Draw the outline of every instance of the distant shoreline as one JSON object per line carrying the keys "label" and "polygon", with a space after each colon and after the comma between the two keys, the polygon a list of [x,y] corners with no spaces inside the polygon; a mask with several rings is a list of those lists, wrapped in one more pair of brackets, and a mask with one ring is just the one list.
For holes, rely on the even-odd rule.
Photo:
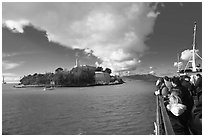
{"label": "distant shoreline", "polygon": [[125,76],[121,78],[125,80],[127,80],[125,79],[134,80],[140,80],[144,81],[155,82],[157,80],[158,80],[159,77],[155,76],[156,75],[146,74],[137,75],[139,74],[135,75]]}

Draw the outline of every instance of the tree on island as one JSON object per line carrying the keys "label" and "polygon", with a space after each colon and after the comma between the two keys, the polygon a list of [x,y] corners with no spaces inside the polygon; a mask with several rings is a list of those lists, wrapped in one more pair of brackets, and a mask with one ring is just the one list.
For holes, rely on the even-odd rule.
{"label": "tree on island", "polygon": [[102,67],[101,67],[97,67],[95,71],[101,71],[102,73],[103,69]]}
{"label": "tree on island", "polygon": [[64,69],[60,67],[56,69],[55,72],[56,73],[62,72],[63,70]]}
{"label": "tree on island", "polygon": [[81,66],[83,67],[78,67],[74,68],[70,71],[66,71],[61,68],[57,68],[54,73],[38,74],[36,73],[32,75],[25,76],[20,80],[21,84],[28,85],[46,85],[51,84],[51,81],[54,81],[56,86],[77,86],[90,84],[94,84],[95,82],[95,70],[91,69],[87,67],[85,67]]}
{"label": "tree on island", "polygon": [[104,72],[111,74],[112,72],[113,71],[109,68],[106,68]]}
{"label": "tree on island", "polygon": [[30,73],[28,76],[24,76],[20,81],[22,84],[27,85],[33,85],[46,84],[50,84],[50,81],[53,80],[54,75],[53,73],[39,74],[36,73],[32,75]]}

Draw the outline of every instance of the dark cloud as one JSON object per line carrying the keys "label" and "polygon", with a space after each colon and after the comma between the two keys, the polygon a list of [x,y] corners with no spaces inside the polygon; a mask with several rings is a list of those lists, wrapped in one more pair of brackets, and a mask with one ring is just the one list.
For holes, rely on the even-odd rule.
{"label": "dark cloud", "polygon": [[[14,32],[6,27],[2,27],[2,51],[3,56],[4,68],[15,68],[13,67],[18,66],[19,67],[14,70],[18,71],[23,70],[27,70],[23,72],[27,72],[40,71],[53,71],[54,68],[60,66],[64,67],[69,69],[74,66],[76,55],[75,57],[76,51],[80,56],[80,60],[83,64],[94,65],[96,61],[99,61],[98,58],[93,55],[89,56],[84,52],[84,49],[74,49],[70,47],[66,47],[56,42],[51,42],[48,40],[46,31],[38,29],[37,29],[32,25],[27,25],[29,26],[24,26],[24,33],[12,33]],[[17,63],[19,62],[24,62],[22,63]],[[19,64],[21,65],[16,65]]]}

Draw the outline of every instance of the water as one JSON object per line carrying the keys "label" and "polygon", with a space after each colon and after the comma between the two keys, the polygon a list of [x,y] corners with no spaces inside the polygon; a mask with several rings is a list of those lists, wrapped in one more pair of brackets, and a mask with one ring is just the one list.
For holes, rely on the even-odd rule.
{"label": "water", "polygon": [[21,135],[25,134],[29,135],[33,134],[50,135],[65,135],[63,134],[72,135],[78,134],[97,135],[131,135],[152,134],[154,129],[153,123],[155,120],[155,98],[153,94],[154,90],[154,83],[141,81],[129,81],[126,83],[121,85],[92,87],[74,88],[56,88],[55,90],[45,91],[41,88],[33,88],[19,89],[13,88],[11,84],[2,85],[2,130],[3,134],[12,134]]}

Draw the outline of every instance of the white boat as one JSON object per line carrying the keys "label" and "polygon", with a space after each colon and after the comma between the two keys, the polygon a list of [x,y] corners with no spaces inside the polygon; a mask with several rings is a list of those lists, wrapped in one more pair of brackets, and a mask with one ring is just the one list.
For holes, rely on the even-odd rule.
{"label": "white boat", "polygon": [[3,78],[3,82],[1,83],[6,84],[5,80],[4,79],[4,75]]}
{"label": "white boat", "polygon": [[23,84],[17,84],[19,85],[14,85],[15,88],[24,88],[26,86]]}
{"label": "white boat", "polygon": [[45,87],[44,86],[43,91],[50,90],[54,90],[56,88],[52,87]]}

